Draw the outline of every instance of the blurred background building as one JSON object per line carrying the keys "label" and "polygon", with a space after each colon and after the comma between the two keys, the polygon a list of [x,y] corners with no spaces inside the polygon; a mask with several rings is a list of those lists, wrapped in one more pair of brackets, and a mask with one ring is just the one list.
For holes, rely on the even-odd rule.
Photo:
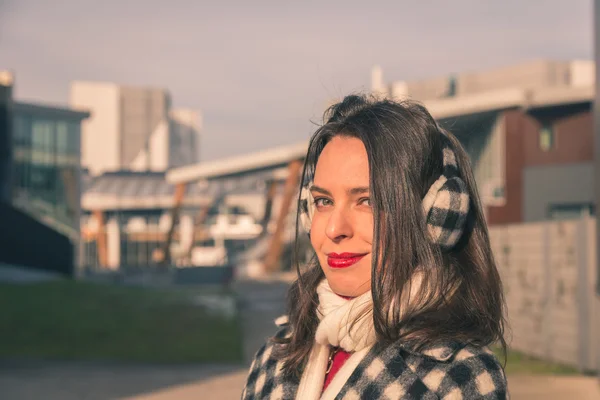
{"label": "blurred background building", "polygon": [[70,94],[70,103],[72,107],[86,109],[92,112],[91,118],[83,125],[82,154],[82,164],[94,176],[106,171],[128,170],[141,171],[164,171],[169,168],[198,162],[200,119],[199,114],[191,110],[171,108],[171,97],[167,90],[153,88],[122,86],[113,83],[97,82],[72,82]]}
{"label": "blurred background building", "polygon": [[0,93],[2,97],[0,103],[1,147],[2,161],[0,173],[3,202],[0,206],[0,217],[3,227],[0,234],[0,263],[42,269],[73,275],[79,262],[81,178],[80,142],[81,122],[90,116],[89,112],[77,111],[61,107],[16,102],[12,99],[13,73],[0,71]]}
{"label": "blurred background building", "polygon": [[90,116],[89,112],[84,112],[58,107],[15,102],[13,108],[12,146],[13,150],[12,191],[13,204],[22,211],[26,212],[66,235],[74,241],[79,241],[80,202],[81,194],[81,175],[80,142],[82,121]]}
{"label": "blurred background building", "polygon": [[11,189],[12,155],[12,140],[11,136],[12,126],[13,101],[12,94],[12,74],[7,71],[0,71],[0,202],[10,203],[12,194]]}
{"label": "blurred background building", "polygon": [[410,98],[422,101],[443,126],[457,135],[469,153],[478,185],[490,225],[577,217],[583,213],[593,213],[593,122],[592,107],[595,72],[594,62],[586,60],[566,61],[539,60],[486,71],[472,72],[427,80],[383,83],[381,67],[373,67],[372,88],[375,93],[397,99]]}
{"label": "blurred background building", "polygon": [[[1,170],[4,197],[11,202],[1,210],[20,233],[20,243],[6,239],[12,249],[3,262],[57,270],[69,275],[105,273],[127,274],[170,270],[182,281],[209,282],[267,275],[293,269],[294,252],[303,264],[310,255],[308,239],[301,235],[298,248],[294,244],[298,185],[308,141],[204,163],[198,159],[200,113],[189,110],[173,110],[168,90],[75,81],[71,88],[71,108],[16,103],[11,96],[12,76],[3,79],[0,121],[4,126],[2,138],[7,161]],[[488,221],[493,249],[505,286],[513,336],[511,347],[529,354],[586,370],[598,369],[597,351],[600,320],[595,288],[597,282],[594,185],[594,127],[595,67],[592,61],[540,61],[419,81],[384,82],[382,68],[372,68],[372,92],[383,97],[420,100],[442,126],[456,134],[469,154]],[[34,256],[25,251],[33,246],[46,249]]]}

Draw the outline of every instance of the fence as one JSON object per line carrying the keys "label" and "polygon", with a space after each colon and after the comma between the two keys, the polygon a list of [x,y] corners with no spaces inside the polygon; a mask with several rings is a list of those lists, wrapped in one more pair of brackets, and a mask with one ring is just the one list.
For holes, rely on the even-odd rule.
{"label": "fence", "polygon": [[596,229],[595,218],[585,217],[579,220],[557,221],[510,225],[490,228],[492,246],[504,286],[508,310],[509,334],[509,347],[529,355],[575,367],[582,371],[600,370],[600,362],[598,358],[600,342],[600,302],[595,292],[596,276]]}

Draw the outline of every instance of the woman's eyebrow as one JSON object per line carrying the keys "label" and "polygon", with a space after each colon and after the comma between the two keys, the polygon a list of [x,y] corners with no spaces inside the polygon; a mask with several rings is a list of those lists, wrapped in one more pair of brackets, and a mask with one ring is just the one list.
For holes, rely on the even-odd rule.
{"label": "woman's eyebrow", "polygon": [[331,193],[327,190],[318,186],[314,185],[313,184],[310,188],[310,191],[313,192],[318,192],[326,195],[331,196]]}
{"label": "woman's eyebrow", "polygon": [[357,188],[352,188],[348,190],[348,193],[351,195],[357,195],[367,193],[369,193],[370,190],[369,187],[355,187]]}
{"label": "woman's eyebrow", "polygon": [[[356,188],[351,188],[347,190],[347,193],[352,196],[367,193],[370,191],[369,187],[354,187]],[[313,184],[310,188],[311,193],[312,192],[318,192],[325,195],[332,196],[330,192],[328,190],[318,186],[314,185]]]}

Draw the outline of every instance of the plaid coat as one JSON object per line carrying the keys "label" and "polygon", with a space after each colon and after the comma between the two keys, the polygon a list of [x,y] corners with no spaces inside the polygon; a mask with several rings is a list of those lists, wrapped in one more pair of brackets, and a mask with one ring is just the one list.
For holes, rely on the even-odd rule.
{"label": "plaid coat", "polygon": [[[419,399],[424,400],[445,399],[450,400],[469,399],[508,399],[507,383],[503,368],[490,350],[473,346],[453,343],[446,346],[427,349],[419,353],[411,351],[400,344],[394,344],[386,346],[374,345],[354,371],[335,399],[339,400],[362,399]],[[255,355],[242,396],[242,400],[259,399],[294,399],[299,385],[299,378],[286,376],[281,372],[282,362],[273,356],[274,344],[269,341]],[[275,336],[282,337],[289,334],[288,326],[284,326]]]}

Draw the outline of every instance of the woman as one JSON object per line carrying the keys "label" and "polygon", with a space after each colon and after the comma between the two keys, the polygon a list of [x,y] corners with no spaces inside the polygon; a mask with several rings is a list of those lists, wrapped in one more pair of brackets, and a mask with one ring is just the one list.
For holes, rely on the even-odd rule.
{"label": "woman", "polygon": [[279,318],[280,331],[256,353],[242,397],[248,399],[508,399],[507,384],[502,366],[487,346],[498,343],[505,349],[502,287],[492,254],[485,222],[467,155],[455,137],[441,129],[423,106],[410,102],[396,102],[352,95],[330,108],[325,116],[326,123],[316,131],[310,142],[303,173],[298,222],[308,231],[315,256],[302,270],[289,292],[289,317]]}

